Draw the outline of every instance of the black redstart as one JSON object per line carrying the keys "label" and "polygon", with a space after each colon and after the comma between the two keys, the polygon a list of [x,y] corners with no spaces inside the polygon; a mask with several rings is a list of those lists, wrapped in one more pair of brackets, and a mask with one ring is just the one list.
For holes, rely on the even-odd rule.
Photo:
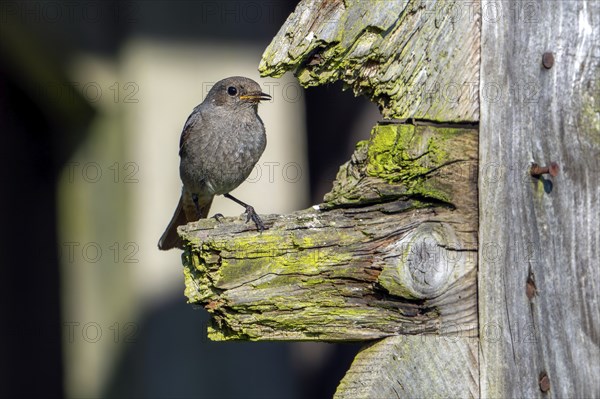
{"label": "black redstart", "polygon": [[177,247],[182,248],[183,243],[177,232],[178,226],[207,217],[214,195],[223,195],[246,208],[247,221],[252,220],[259,231],[264,230],[264,225],[252,207],[228,194],[241,184],[249,175],[265,149],[266,137],[264,125],[257,112],[258,104],[261,100],[271,100],[270,96],[262,92],[259,84],[249,78],[236,76],[221,80],[213,86],[202,103],[195,108],[185,123],[180,140],[180,176],[183,184],[182,193],[173,217],[158,243],[159,249],[166,250]]}

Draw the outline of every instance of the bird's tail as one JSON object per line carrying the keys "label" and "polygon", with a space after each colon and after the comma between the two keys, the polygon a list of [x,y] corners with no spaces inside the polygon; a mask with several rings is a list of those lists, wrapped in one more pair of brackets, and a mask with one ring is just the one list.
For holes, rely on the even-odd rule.
{"label": "bird's tail", "polygon": [[[212,201],[212,199],[203,201],[199,204],[199,214],[191,198],[191,195],[184,190],[180,198],[177,206],[172,218],[158,243],[158,248],[161,250],[168,250],[174,248],[178,248],[183,249],[184,244],[182,239],[177,233],[177,227],[199,219],[200,218],[206,218],[209,212]],[[196,215],[196,217],[192,217],[191,215]]]}

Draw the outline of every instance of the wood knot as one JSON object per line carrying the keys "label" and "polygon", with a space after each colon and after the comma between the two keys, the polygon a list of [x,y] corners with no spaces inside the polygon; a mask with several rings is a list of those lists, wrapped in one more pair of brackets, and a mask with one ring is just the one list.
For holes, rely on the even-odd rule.
{"label": "wood knot", "polygon": [[424,299],[436,297],[443,293],[461,274],[456,271],[465,267],[465,260],[462,255],[461,248],[453,228],[445,223],[424,223],[387,247],[383,251],[384,256],[375,263],[382,263],[382,271],[378,279],[379,284],[387,290],[390,294],[409,299]]}

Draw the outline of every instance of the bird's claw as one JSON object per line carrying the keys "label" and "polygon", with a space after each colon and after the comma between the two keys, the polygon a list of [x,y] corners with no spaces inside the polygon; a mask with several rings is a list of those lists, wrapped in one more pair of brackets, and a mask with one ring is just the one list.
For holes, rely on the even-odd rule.
{"label": "bird's claw", "polygon": [[252,206],[247,206],[246,208],[246,212],[245,212],[247,216],[246,219],[246,223],[250,221],[251,220],[255,223],[257,230],[257,231],[261,232],[265,230],[266,229],[262,221]]}
{"label": "bird's claw", "polygon": [[219,222],[219,223],[223,223],[222,222],[224,218],[223,214],[219,213],[215,213],[217,214],[213,215],[213,218]]}

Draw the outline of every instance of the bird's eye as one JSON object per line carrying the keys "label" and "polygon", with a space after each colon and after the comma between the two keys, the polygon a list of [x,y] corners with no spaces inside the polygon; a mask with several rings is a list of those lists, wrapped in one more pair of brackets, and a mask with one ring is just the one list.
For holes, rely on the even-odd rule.
{"label": "bird's eye", "polygon": [[238,93],[237,89],[235,87],[231,86],[229,87],[228,87],[227,91],[229,95],[234,96]]}

